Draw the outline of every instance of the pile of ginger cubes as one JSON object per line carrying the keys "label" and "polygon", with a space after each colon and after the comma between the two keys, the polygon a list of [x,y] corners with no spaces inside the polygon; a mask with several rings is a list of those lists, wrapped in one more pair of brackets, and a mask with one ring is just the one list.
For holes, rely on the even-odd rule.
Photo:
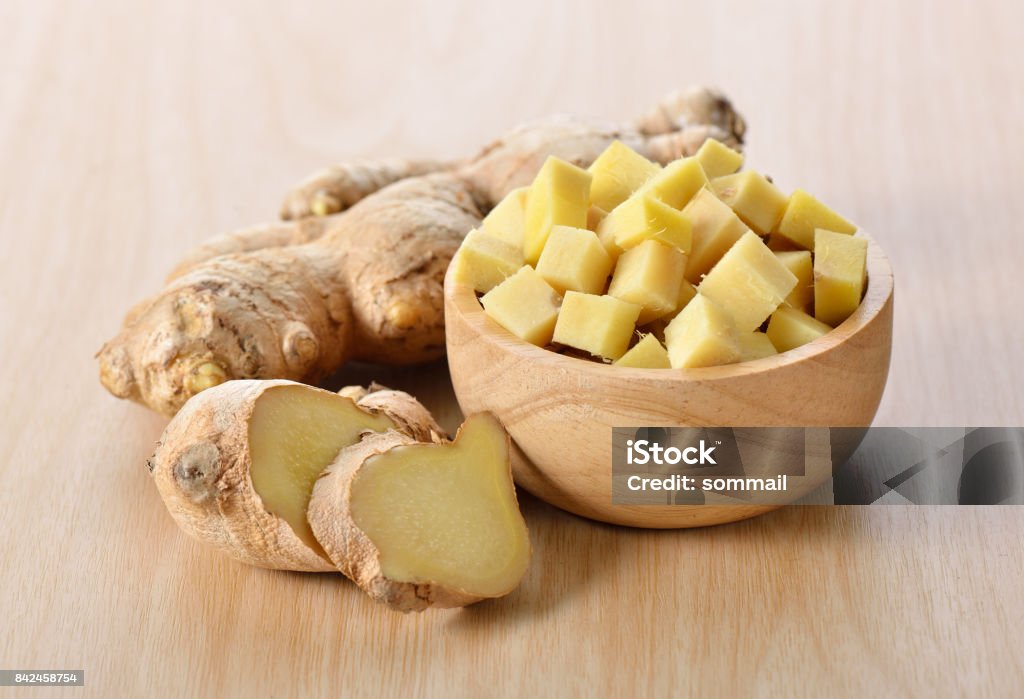
{"label": "pile of ginger cubes", "polygon": [[860,303],[866,284],[867,239],[854,235],[857,227],[801,189],[787,196],[768,177],[742,168],[743,155],[715,140],[707,140],[693,157],[682,158],[662,167],[616,140],[585,170],[555,157],[549,157],[530,186],[510,192],[465,239],[453,263],[454,280],[479,292],[485,313],[508,332],[535,345],[633,368],[693,368],[750,361],[794,349],[824,335],[851,315]]}

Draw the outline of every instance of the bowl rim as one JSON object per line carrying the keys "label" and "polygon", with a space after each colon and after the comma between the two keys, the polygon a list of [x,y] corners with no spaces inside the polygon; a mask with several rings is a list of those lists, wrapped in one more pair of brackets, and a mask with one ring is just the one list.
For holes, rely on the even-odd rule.
{"label": "bowl rim", "polygon": [[845,321],[828,333],[798,348],[759,359],[719,366],[678,369],[633,368],[568,356],[529,343],[517,337],[487,316],[473,288],[455,281],[452,271],[457,265],[451,264],[445,278],[444,295],[466,323],[470,324],[478,335],[534,361],[541,362],[570,371],[582,372],[603,378],[636,379],[673,379],[685,381],[708,381],[760,374],[802,362],[828,352],[868,327],[890,302],[895,291],[891,263],[874,238],[859,229],[855,235],[868,241],[867,264],[867,289],[859,306]]}

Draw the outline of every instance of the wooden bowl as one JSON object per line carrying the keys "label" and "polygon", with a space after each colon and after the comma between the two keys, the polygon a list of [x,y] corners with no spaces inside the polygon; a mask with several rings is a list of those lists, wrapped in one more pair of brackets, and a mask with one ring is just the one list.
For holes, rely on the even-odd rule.
{"label": "wooden bowl", "polygon": [[505,425],[513,440],[513,471],[516,482],[534,495],[558,507],[583,516],[615,524],[655,528],[691,527],[738,521],[776,508],[768,505],[616,505],[612,503],[611,427],[644,426],[744,427],[767,426],[867,426],[873,420],[887,381],[891,350],[893,307],[893,277],[887,257],[870,237],[867,262],[868,284],[864,300],[851,317],[827,335],[789,352],[741,364],[685,370],[621,368],[562,355],[521,341],[486,316],[473,290],[454,282],[450,273],[445,284],[445,310],[448,362],[456,395],[464,414],[490,410]]}

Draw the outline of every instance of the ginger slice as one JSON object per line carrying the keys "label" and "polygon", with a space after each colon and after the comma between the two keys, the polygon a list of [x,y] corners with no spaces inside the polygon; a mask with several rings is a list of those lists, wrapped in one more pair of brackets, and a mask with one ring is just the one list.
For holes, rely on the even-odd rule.
{"label": "ginger slice", "polygon": [[303,542],[318,552],[322,551],[308,524],[306,512],[316,479],[344,448],[358,442],[361,433],[368,430],[384,432],[397,426],[384,414],[372,414],[358,407],[352,400],[324,391],[311,391],[304,386],[286,385],[267,389],[255,404],[249,423],[250,474],[253,486],[268,512],[286,521]]}
{"label": "ginger slice", "polygon": [[453,442],[418,443],[402,433],[367,434],[359,444],[343,450],[314,487],[307,515],[313,532],[335,565],[372,597],[402,611],[419,611],[428,607],[454,607],[507,594],[517,585],[527,570],[530,548],[526,526],[519,509],[510,468],[508,436],[498,421],[488,413],[469,416]]}

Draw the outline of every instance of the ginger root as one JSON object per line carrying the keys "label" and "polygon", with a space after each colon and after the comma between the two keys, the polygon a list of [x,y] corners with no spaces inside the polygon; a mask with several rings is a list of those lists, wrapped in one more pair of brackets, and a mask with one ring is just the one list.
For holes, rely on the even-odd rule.
{"label": "ginger root", "polygon": [[315,480],[344,447],[357,443],[364,431],[399,430],[413,440],[430,441],[442,433],[426,409],[406,393],[382,389],[345,396],[288,381],[230,381],[201,393],[187,403],[166,428],[148,466],[168,510],[184,531],[241,561],[261,567],[303,571],[335,571],[309,527],[306,511]]}
{"label": "ginger root", "polygon": [[110,392],[171,416],[193,395],[220,382],[242,378],[280,378],[316,383],[353,359],[389,364],[415,364],[440,358],[444,351],[443,280],[446,268],[464,236],[511,190],[529,183],[550,154],[586,167],[616,138],[650,159],[664,163],[695,152],[708,136],[739,148],[746,127],[724,96],[701,87],[673,95],[634,123],[611,123],[559,115],[520,126],[469,159],[448,163],[387,160],[340,165],[310,177],[287,194],[282,213],[288,221],[221,236],[191,252],[176,268],[163,291],[131,309],[120,332],[99,350],[100,379]]}
{"label": "ginger root", "polygon": [[511,479],[508,436],[498,421],[488,413],[469,416],[452,443],[418,443],[407,435],[394,431],[366,435],[358,444],[344,449],[315,485],[307,514],[312,530],[338,568],[375,599],[405,613],[431,607],[458,607],[483,599],[503,596],[516,587],[525,573],[530,555],[529,540]]}
{"label": "ginger root", "polygon": [[528,535],[518,505],[511,475],[508,435],[491,415],[470,416],[454,442],[447,442],[428,411],[408,394],[379,387],[348,387],[337,394],[288,381],[227,381],[192,398],[168,425],[148,465],[169,512],[185,532],[239,560],[260,567],[301,571],[341,571],[377,600],[403,612],[420,611],[428,607],[454,607],[509,593],[524,575],[530,554]]}

